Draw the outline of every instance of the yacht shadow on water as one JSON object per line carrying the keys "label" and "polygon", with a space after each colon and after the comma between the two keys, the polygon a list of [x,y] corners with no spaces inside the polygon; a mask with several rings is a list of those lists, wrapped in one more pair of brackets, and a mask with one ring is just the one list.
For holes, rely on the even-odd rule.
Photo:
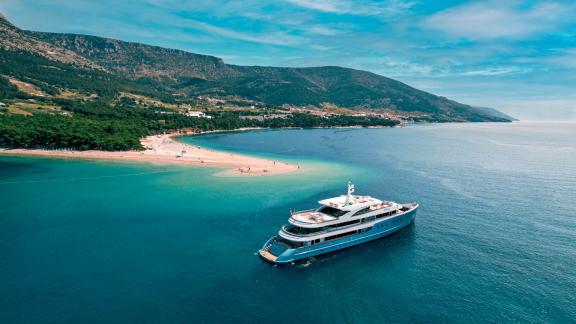
{"label": "yacht shadow on water", "polygon": [[288,264],[271,264],[262,260],[262,263],[267,264],[272,267],[276,267],[280,269],[286,269],[297,268],[295,269],[307,268],[314,265],[331,265],[336,263],[347,262],[355,263],[364,260],[376,261],[381,260],[386,261],[390,259],[390,256],[394,256],[404,252],[410,250],[413,245],[416,235],[415,222],[392,234],[375,240],[343,249],[292,262]]}

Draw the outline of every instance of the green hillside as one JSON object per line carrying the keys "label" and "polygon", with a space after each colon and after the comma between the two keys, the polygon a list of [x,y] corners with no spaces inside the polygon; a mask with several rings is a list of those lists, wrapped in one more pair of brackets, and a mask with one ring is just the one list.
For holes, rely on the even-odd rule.
{"label": "green hillside", "polygon": [[227,65],[220,58],[189,53],[184,51],[91,36],[33,32],[29,34],[55,46],[59,46],[91,60],[99,65],[133,80],[150,83],[164,92],[177,93],[186,98],[193,98],[200,95],[207,95],[225,98],[240,97],[272,105],[318,105],[327,102],[343,107],[355,109],[365,108],[380,109],[391,109],[407,112],[420,112],[431,115],[431,120],[446,121],[506,121],[506,119],[466,105],[416,89],[398,81],[369,72],[339,67],[289,68]]}
{"label": "green hillside", "polygon": [[[424,92],[397,81],[369,72],[339,67],[290,68],[227,65],[219,58],[176,50],[91,36],[46,33],[23,31],[0,17],[0,147],[55,148],[116,150],[141,149],[140,138],[147,135],[187,128],[199,130],[232,129],[243,127],[321,127],[344,126],[395,126],[403,119],[439,122],[466,121],[510,121],[507,117],[492,110],[478,109]],[[185,115],[188,110],[202,110],[213,118],[198,118]],[[368,108],[372,115],[356,114],[355,109],[365,112]],[[296,110],[283,109],[284,104],[292,105]],[[332,111],[323,111],[328,105]],[[378,111],[389,114],[382,117]],[[260,116],[255,119],[246,116]]]}

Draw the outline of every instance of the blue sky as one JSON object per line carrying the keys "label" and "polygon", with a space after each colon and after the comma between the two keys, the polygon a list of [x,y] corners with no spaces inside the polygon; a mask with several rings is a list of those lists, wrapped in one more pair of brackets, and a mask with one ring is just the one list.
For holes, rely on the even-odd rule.
{"label": "blue sky", "polygon": [[398,0],[376,1],[328,0],[278,0],[274,1],[256,0],[231,1],[211,0],[97,0],[1,0],[0,11],[21,28],[46,31],[91,34],[152,44],[222,57],[228,63],[244,65],[305,66],[338,65],[367,70],[405,82],[415,87],[473,105],[496,107],[522,119],[576,120],[576,5],[575,1],[424,1]]}

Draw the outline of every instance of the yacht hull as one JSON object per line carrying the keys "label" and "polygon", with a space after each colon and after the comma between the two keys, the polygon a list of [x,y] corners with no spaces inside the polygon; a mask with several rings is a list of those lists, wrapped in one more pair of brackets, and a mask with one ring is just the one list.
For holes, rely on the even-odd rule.
{"label": "yacht hull", "polygon": [[413,223],[416,215],[417,207],[400,215],[388,218],[375,223],[370,230],[338,239],[336,239],[306,247],[278,249],[276,245],[281,244],[276,242],[274,237],[267,241],[259,252],[259,255],[266,261],[277,264],[284,264],[289,263],[319,255],[332,252],[364,243],[390,235],[408,226]]}

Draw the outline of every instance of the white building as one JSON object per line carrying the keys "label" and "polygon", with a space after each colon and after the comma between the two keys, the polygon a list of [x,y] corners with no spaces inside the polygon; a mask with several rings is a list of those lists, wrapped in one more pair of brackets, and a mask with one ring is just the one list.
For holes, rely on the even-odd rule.
{"label": "white building", "polygon": [[210,119],[212,118],[212,116],[204,114],[203,112],[199,111],[189,111],[184,115],[191,117],[205,118]]}

